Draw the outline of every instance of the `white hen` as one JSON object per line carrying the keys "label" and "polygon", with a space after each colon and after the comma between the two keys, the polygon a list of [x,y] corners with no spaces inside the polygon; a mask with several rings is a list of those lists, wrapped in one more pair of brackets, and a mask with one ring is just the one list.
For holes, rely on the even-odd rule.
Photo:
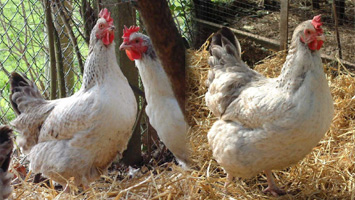
{"label": "white hen", "polygon": [[324,41],[323,32],[321,28],[320,16],[316,16],[313,20],[309,20],[302,23],[295,29],[288,55],[280,76],[276,78],[267,78],[250,68],[241,60],[239,43],[233,34],[229,29],[224,28],[214,36],[211,45],[209,63],[211,67],[208,80],[209,87],[206,97],[207,105],[214,114],[220,118],[215,122],[208,133],[208,140],[217,162],[227,171],[229,181],[235,176],[249,178],[263,171],[266,173],[269,187],[264,192],[270,192],[274,195],[285,193],[276,187],[270,170],[282,169],[296,163],[306,156],[318,143],[327,131],[331,123],[333,115],[333,103],[328,84],[324,73],[319,51]]}
{"label": "white hen", "polygon": [[28,155],[31,170],[36,173],[40,173],[65,186],[67,178],[74,177],[74,184],[88,186],[88,184],[96,179],[107,169],[118,153],[122,153],[126,148],[131,135],[136,116],[137,108],[135,96],[120,68],[117,63],[115,51],[113,20],[106,8],[100,12],[98,20],[91,34],[89,50],[89,55],[86,61],[81,89],[71,97],[50,101],[43,99],[35,84],[26,78],[16,73],[12,73],[11,82],[11,102],[18,115],[16,119],[12,121],[12,125],[22,134],[19,144]]}
{"label": "white hen", "polygon": [[159,60],[155,53],[154,49],[149,37],[138,32],[140,27],[132,27],[124,29],[124,41],[119,48],[122,50],[126,50],[126,54],[132,61],[134,60],[137,67],[144,86],[145,94],[147,102],[146,112],[152,125],[156,130],[159,137],[166,146],[174,155],[181,165],[185,166],[189,164],[189,147],[187,137],[188,125],[173,92],[170,81]]}

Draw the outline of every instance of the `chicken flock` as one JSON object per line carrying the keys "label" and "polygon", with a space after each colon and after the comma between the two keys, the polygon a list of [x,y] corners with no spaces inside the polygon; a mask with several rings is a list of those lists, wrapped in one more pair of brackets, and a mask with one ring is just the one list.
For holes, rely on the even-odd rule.
{"label": "chicken flock", "polygon": [[[310,20],[301,23],[294,31],[290,48],[280,76],[276,78],[267,78],[247,66],[241,59],[241,46],[232,31],[224,27],[214,35],[210,46],[209,71],[207,83],[208,90],[205,96],[207,106],[218,119],[207,133],[208,141],[214,157],[227,173],[226,189],[234,177],[250,178],[263,171],[267,175],[268,188],[263,192],[269,192],[274,196],[285,194],[274,182],[271,170],[281,170],[303,159],[319,142],[330,126],[333,115],[333,103],[328,84],[324,74],[319,51],[323,44],[324,36],[319,15]],[[29,169],[51,179],[64,187],[72,176],[75,184],[84,188],[104,174],[117,155],[122,155],[126,148],[136,119],[137,109],[136,97],[117,63],[115,48],[113,20],[108,9],[102,9],[90,36],[89,52],[84,68],[83,80],[80,90],[70,97],[53,100],[45,100],[34,83],[23,74],[14,72],[10,76],[10,102],[17,116],[10,124],[14,130],[18,132],[17,143],[29,161]],[[128,58],[134,61],[143,83],[147,104],[146,111],[151,125],[155,128],[160,139],[173,154],[178,162],[186,169],[191,163],[188,134],[189,126],[175,97],[169,79],[158,58],[149,37],[139,32],[139,27],[132,26],[124,29],[123,42],[118,49],[125,51]],[[0,199],[7,198],[11,192],[11,175],[8,171],[13,144],[10,135],[12,131],[8,126],[0,126]]]}

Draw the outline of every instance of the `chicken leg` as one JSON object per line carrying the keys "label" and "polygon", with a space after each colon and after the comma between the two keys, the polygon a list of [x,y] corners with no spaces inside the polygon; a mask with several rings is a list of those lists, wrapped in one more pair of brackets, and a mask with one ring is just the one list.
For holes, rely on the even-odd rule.
{"label": "chicken leg", "polygon": [[228,185],[232,182],[234,177],[227,173],[227,178],[226,176],[227,179],[224,185],[225,190],[227,190]]}
{"label": "chicken leg", "polygon": [[262,191],[265,193],[266,193],[270,192],[272,195],[278,197],[276,196],[281,196],[286,194],[286,192],[277,187],[274,181],[274,180],[271,170],[265,170],[264,173],[266,174],[268,186],[265,190]]}

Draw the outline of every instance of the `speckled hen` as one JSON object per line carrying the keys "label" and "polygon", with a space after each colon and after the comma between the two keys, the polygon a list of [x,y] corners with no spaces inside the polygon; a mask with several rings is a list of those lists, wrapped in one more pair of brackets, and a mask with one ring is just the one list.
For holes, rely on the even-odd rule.
{"label": "speckled hen", "polygon": [[213,125],[208,133],[208,140],[216,160],[225,169],[229,180],[226,184],[234,177],[250,178],[263,171],[267,174],[268,187],[264,192],[270,192],[274,195],[280,195],[285,193],[275,185],[271,172],[271,170],[282,169],[296,163],[305,157],[320,141],[330,126],[333,115],[333,103],[329,87],[324,73],[319,50],[322,46],[325,39],[321,26],[320,15],[312,19],[301,23],[294,31],[289,52],[279,77],[275,78],[267,78],[247,66],[241,59],[241,49],[238,41],[230,30],[226,28],[221,29],[218,33],[213,36],[210,52],[209,64],[211,67],[207,81],[209,88],[205,98],[208,107],[219,119]]}
{"label": "speckled hen", "polygon": [[8,169],[10,164],[13,145],[12,139],[10,137],[12,133],[12,131],[8,126],[0,125],[0,200],[1,200],[5,199],[9,197],[12,191],[12,189],[10,185],[12,177],[12,174],[8,172]]}
{"label": "speckled hen", "polygon": [[131,136],[137,110],[136,100],[126,78],[117,63],[115,51],[113,20],[106,8],[100,12],[98,21],[93,29],[90,37],[89,54],[85,64],[82,85],[79,91],[70,97],[49,101],[44,99],[34,83],[24,76],[14,72],[11,76],[11,102],[18,115],[11,123],[17,131],[21,133],[18,143],[27,154],[30,162],[30,168],[35,173],[41,173],[64,186],[69,178],[74,177],[74,184],[86,186],[104,173],[116,156],[124,151]]}

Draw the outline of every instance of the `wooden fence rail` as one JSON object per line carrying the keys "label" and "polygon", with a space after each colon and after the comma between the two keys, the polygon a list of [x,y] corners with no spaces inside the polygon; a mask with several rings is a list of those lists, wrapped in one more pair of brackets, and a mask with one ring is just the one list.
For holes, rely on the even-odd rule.
{"label": "wooden fence rail", "polygon": [[[240,38],[247,38],[252,40],[259,44],[264,46],[265,47],[279,52],[281,44],[278,40],[271,39],[254,34],[228,27]],[[323,54],[321,54],[322,59],[328,62],[337,61],[341,62],[342,64],[352,71],[355,71],[355,63],[352,63],[347,61]],[[195,18],[193,20],[199,23],[210,26],[216,28],[221,28],[225,26],[211,22]]]}

